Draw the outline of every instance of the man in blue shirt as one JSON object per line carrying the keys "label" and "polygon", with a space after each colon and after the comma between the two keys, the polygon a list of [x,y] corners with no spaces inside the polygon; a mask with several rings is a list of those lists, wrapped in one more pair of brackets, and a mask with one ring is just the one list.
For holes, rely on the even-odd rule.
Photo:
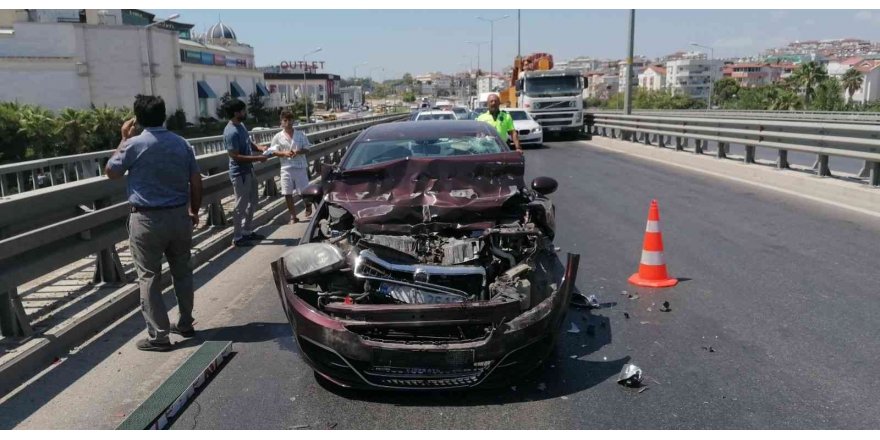
{"label": "man in blue shirt", "polygon": [[265,151],[267,147],[262,147],[252,142],[248,132],[243,122],[246,117],[246,106],[244,102],[235,98],[224,106],[230,122],[225,127],[223,135],[225,148],[230,158],[229,165],[229,173],[233,184],[235,203],[233,214],[234,229],[233,246],[253,246],[252,240],[263,240],[265,236],[253,232],[252,227],[254,212],[258,202],[258,194],[256,178],[253,171],[253,163],[266,161],[270,158],[261,154],[254,155],[254,150]]}
{"label": "man in blue shirt", "polygon": [[[137,341],[137,348],[146,351],[166,351],[172,348],[168,332],[190,337],[194,335],[192,310],[194,300],[192,268],[190,264],[193,228],[198,224],[202,193],[202,181],[193,151],[185,139],[163,128],[166,115],[165,104],[161,97],[138,95],[133,105],[136,118],[125,122],[122,128],[122,142],[107,164],[105,171],[109,179],[120,179],[128,172],[127,191],[131,212],[129,219],[129,245],[138,273],[142,312],[145,318],[149,338]],[[161,294],[161,267],[163,254],[168,261],[179,309],[179,319],[175,325],[171,326]],[[135,123],[144,127],[144,131],[135,137]]]}

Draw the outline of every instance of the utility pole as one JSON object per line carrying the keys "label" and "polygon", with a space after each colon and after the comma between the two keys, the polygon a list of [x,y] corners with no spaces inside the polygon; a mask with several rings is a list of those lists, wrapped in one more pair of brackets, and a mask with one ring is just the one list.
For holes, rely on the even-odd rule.
{"label": "utility pole", "polygon": [[630,115],[632,111],[632,96],[631,92],[632,86],[633,64],[634,42],[634,34],[635,10],[631,8],[629,16],[629,26],[628,47],[625,82],[625,99],[624,112],[626,115]]}
{"label": "utility pole", "polygon": [[476,18],[480,20],[490,22],[490,77],[489,81],[490,87],[489,87],[492,92],[493,86],[492,88],[494,69],[494,22],[509,18],[508,14],[498,18],[493,19],[489,19],[481,17]]}
{"label": "utility pole", "polygon": [[517,33],[518,37],[517,56],[519,59],[521,56],[521,10],[517,9]]}

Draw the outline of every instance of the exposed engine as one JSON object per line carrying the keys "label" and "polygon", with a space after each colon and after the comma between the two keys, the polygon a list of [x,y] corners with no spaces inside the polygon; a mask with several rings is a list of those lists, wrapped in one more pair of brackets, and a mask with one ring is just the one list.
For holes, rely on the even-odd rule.
{"label": "exposed engine", "polygon": [[547,220],[531,222],[530,213],[544,211],[531,209],[518,220],[512,220],[483,229],[464,230],[426,225],[414,225],[409,234],[363,233],[354,226],[351,216],[344,210],[329,204],[327,216],[319,222],[309,244],[298,246],[284,257],[289,281],[295,285],[297,294],[321,309],[331,303],[360,304],[443,304],[476,301],[511,301],[520,303],[523,310],[527,310],[555,291],[555,281],[545,274],[541,260],[556,258],[552,243],[545,233]]}

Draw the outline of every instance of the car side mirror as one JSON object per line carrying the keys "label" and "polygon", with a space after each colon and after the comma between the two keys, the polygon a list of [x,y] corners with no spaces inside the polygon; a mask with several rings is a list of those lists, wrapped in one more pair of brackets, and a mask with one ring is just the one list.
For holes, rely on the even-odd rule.
{"label": "car side mirror", "polygon": [[531,188],[535,191],[542,195],[547,195],[553,193],[558,187],[558,183],[555,179],[548,177],[542,176],[534,179],[531,184]]}
{"label": "car side mirror", "polygon": [[323,184],[311,184],[301,191],[301,195],[304,199],[310,203],[314,204],[318,204],[323,197]]}

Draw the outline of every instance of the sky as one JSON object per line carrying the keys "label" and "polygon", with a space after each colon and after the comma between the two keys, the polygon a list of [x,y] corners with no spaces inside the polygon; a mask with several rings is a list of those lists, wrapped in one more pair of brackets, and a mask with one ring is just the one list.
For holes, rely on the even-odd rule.
{"label": "sky", "polygon": [[[398,78],[407,72],[414,75],[437,71],[448,73],[477,67],[477,47],[465,41],[485,41],[480,50],[479,64],[484,71],[490,67],[490,25],[475,17],[495,18],[510,15],[494,24],[494,65],[496,72],[511,64],[517,52],[517,10],[164,10],[150,9],[159,18],[179,12],[177,21],[194,24],[200,33],[220,19],[235,30],[239,41],[254,46],[257,66],[277,64],[285,60],[299,60],[306,53],[319,47],[323,50],[308,59],[326,62],[324,72],[352,77],[356,64],[358,77],[371,76],[376,80]],[[636,10],[635,54],[653,58],[682,50],[699,50],[688,45],[692,42],[713,47],[715,57],[750,56],[768,48],[779,47],[796,40],[852,38],[880,41],[880,10]],[[580,56],[619,59],[626,57],[628,10],[521,10],[521,53],[548,52],[558,61]]]}

